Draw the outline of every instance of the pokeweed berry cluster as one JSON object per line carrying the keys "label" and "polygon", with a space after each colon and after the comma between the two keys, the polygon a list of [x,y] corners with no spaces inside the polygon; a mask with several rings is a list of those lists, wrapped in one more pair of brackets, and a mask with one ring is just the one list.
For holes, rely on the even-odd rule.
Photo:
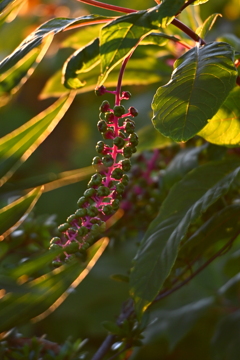
{"label": "pokeweed berry cluster", "polygon": [[[123,91],[117,102],[112,109],[110,103],[105,100],[100,107],[100,118],[97,124],[98,129],[105,141],[99,141],[96,146],[97,156],[93,158],[92,164],[97,172],[91,178],[88,184],[88,188],[77,202],[78,208],[75,213],[69,216],[65,223],[61,224],[58,228],[60,236],[52,239],[50,243],[50,249],[55,249],[60,247],[64,248],[64,256],[65,260],[71,259],[72,254],[87,249],[105,229],[106,221],[119,209],[121,199],[129,180],[126,173],[131,169],[130,157],[136,152],[136,147],[138,144],[138,135],[134,132],[136,123],[132,120],[139,114],[134,107],[129,107],[127,111],[121,103],[122,100],[130,100],[131,94],[127,91]],[[117,95],[115,91],[108,91],[103,85],[95,91],[98,96],[102,95],[107,92]],[[54,265],[61,265],[61,256],[54,261]]]}

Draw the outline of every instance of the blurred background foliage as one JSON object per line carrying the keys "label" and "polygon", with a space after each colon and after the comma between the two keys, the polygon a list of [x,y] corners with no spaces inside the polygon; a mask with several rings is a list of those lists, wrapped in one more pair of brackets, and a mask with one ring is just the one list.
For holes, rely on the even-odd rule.
{"label": "blurred background foliage", "polygon": [[[136,249],[138,238],[132,241],[113,240],[92,271],[57,310],[43,320],[20,327],[19,331],[25,336],[40,336],[46,333],[49,340],[61,343],[69,336],[73,339],[82,338],[89,338],[92,351],[96,350],[106,333],[101,324],[103,320],[114,320],[118,314],[122,303],[128,296],[128,288],[126,284],[114,281],[110,278],[113,273],[124,273],[129,268]],[[227,281],[226,264],[230,263],[234,273],[239,270],[239,253],[235,253],[234,247],[227,256],[212,264],[188,285],[158,304],[154,310],[159,312],[159,307],[165,320],[162,330],[158,329],[161,336],[151,338],[151,328],[146,336],[152,340],[135,354],[135,358],[139,360],[143,359],[186,360],[212,359],[210,341],[221,309],[219,300],[214,300],[214,305],[201,307],[201,313],[193,307],[194,316],[188,321],[189,314],[184,315],[184,306],[207,297],[212,305],[211,297]],[[31,187],[30,177],[36,181],[46,174],[53,180],[58,173],[89,166],[95,153],[95,144],[100,139],[96,126],[98,119],[98,107],[101,101],[96,98],[93,90],[77,96],[69,110],[53,132],[25,163],[21,166],[10,180],[0,191],[0,195],[9,191],[9,196],[14,196],[17,184],[22,184],[26,188]],[[79,30],[72,30],[57,35],[47,54],[34,73],[18,93],[14,95],[12,101],[0,109],[0,116],[2,123],[0,130],[1,137],[24,123],[54,102],[55,98],[43,96],[46,85],[53,74],[60,69],[67,58],[73,52],[73,48],[61,47],[62,43]],[[77,17],[91,13],[107,15],[111,13],[102,9],[96,9],[73,0],[29,0],[24,3],[16,19],[1,26],[0,60],[9,54],[36,27],[54,17]],[[34,210],[34,217],[41,216],[44,223],[46,215],[51,216],[51,223],[59,224],[75,210],[77,200],[85,189],[88,177],[84,180],[43,194]],[[170,56],[166,56],[166,52],[162,52],[163,61],[159,60],[160,73],[157,85],[127,87],[134,94],[131,105],[136,106],[140,114],[137,120],[137,129],[150,124],[151,111],[150,103],[157,86],[167,82],[171,73],[171,59],[178,55],[178,50],[173,44],[169,44]],[[211,0],[201,6],[199,15],[203,20],[213,13],[220,13],[224,16],[218,19],[209,36],[209,40],[231,32],[240,38],[240,0]],[[154,6],[154,0],[115,0],[113,4],[138,9]],[[171,312],[176,308],[181,308],[178,317],[171,324]],[[42,235],[45,241],[52,236],[51,224]],[[188,9],[183,17],[189,22],[195,20]],[[82,28],[82,35],[84,40],[89,28]],[[34,225],[29,231],[32,237],[36,236]],[[0,197],[1,205],[6,203],[6,195]],[[174,335],[169,329],[175,328],[179,331]],[[213,342],[221,341],[216,335]],[[140,48],[136,56],[141,56]],[[173,351],[169,352],[172,345]],[[109,0],[105,3],[113,3]]]}

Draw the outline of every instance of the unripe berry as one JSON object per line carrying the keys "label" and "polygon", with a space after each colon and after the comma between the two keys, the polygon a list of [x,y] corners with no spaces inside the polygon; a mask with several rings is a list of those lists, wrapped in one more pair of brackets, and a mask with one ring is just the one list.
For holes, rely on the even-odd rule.
{"label": "unripe berry", "polygon": [[106,91],[106,89],[103,85],[99,87],[100,88],[95,89],[95,94],[98,96],[102,96]]}
{"label": "unripe berry", "polygon": [[119,150],[120,149],[123,148],[125,144],[125,140],[121,137],[118,136],[113,139],[113,144],[117,146]]}
{"label": "unripe berry", "polygon": [[131,115],[131,116],[136,117],[138,114],[138,112],[136,108],[132,107],[131,106],[128,110]]}
{"label": "unripe berry", "polygon": [[80,217],[79,218],[83,217],[87,215],[87,211],[86,208],[80,208],[82,209],[78,209],[75,213],[76,217]]}
{"label": "unripe berry", "polygon": [[63,232],[67,231],[70,226],[70,224],[68,223],[64,223],[58,226],[58,230],[61,232]]}
{"label": "unripe berry", "polygon": [[91,232],[97,234],[95,233],[99,233],[101,231],[101,227],[97,224],[94,224],[91,228]]}
{"label": "unripe berry", "polygon": [[104,155],[106,156],[102,157],[102,163],[105,165],[103,166],[110,167],[114,164],[114,159],[110,156],[112,155]]}
{"label": "unripe berry", "polygon": [[82,196],[82,198],[81,196],[77,202],[78,207],[82,207],[87,201],[86,197],[84,196]]}
{"label": "unripe berry", "polygon": [[98,215],[98,209],[94,206],[89,206],[87,209],[87,215],[91,217],[93,217],[97,215]]}
{"label": "unripe berry", "polygon": [[50,242],[50,245],[55,244],[57,244],[61,242],[61,239],[58,237],[53,237]]}
{"label": "unripe berry", "polygon": [[125,148],[124,146],[123,152],[123,156],[126,158],[130,158],[132,155],[132,150],[131,146],[126,146]]}
{"label": "unripe berry", "polygon": [[58,250],[62,247],[60,245],[56,244],[50,244],[49,250],[56,251],[54,250]]}
{"label": "unripe berry", "polygon": [[132,134],[133,133],[135,129],[135,125],[134,121],[133,121],[129,119],[128,119],[126,120],[125,120],[123,125],[125,129],[125,130],[128,134]]}
{"label": "unripe berry", "polygon": [[78,234],[81,236],[86,236],[84,235],[88,234],[88,230],[85,226],[81,226],[78,230]]}
{"label": "unripe berry", "polygon": [[76,220],[76,216],[77,215],[73,214],[69,216],[66,221],[70,224],[72,223],[72,221]]}
{"label": "unripe berry", "polygon": [[110,109],[110,105],[108,101],[106,99],[101,105],[99,109],[102,113],[105,113],[109,111]]}
{"label": "unripe berry", "polygon": [[114,109],[114,115],[119,118],[120,117],[126,112],[125,107],[121,105],[117,105],[119,106],[114,106],[113,111]]}
{"label": "unripe berry", "polygon": [[100,157],[99,156],[95,156],[97,157],[94,157],[92,161],[92,165],[102,165],[102,162]]}
{"label": "unripe berry", "polygon": [[62,264],[62,262],[58,260],[53,260],[52,263],[53,266],[56,267],[56,268],[61,266]]}
{"label": "unripe berry", "polygon": [[128,175],[124,174],[123,174],[121,182],[124,186],[127,186],[129,182],[129,178]]}
{"label": "unripe berry", "polygon": [[103,152],[104,148],[105,145],[103,141],[98,141],[96,147],[96,151],[101,154]]}
{"label": "unripe berry", "polygon": [[114,169],[111,176],[115,179],[120,180],[122,178],[123,174],[123,170],[119,168],[115,168],[117,169]]}
{"label": "unripe berry", "polygon": [[130,133],[129,140],[131,144],[131,145],[136,146],[138,145],[138,135],[136,133],[132,133],[131,135]]}
{"label": "unripe berry", "polygon": [[102,120],[98,121],[97,125],[98,129],[101,133],[105,133],[106,132],[108,128],[107,123],[105,120]]}
{"label": "unripe berry", "polygon": [[112,112],[109,112],[105,113],[105,118],[108,123],[112,123],[114,120],[114,113]]}
{"label": "unripe berry", "polygon": [[104,186],[100,186],[97,190],[97,195],[102,197],[104,196],[108,196],[110,193],[111,192],[109,188]]}
{"label": "unripe berry", "polygon": [[88,187],[95,186],[97,186],[101,184],[102,182],[102,175],[98,173],[95,173],[91,178],[88,184]]}
{"label": "unripe berry", "polygon": [[123,194],[125,190],[125,186],[121,183],[118,183],[116,186],[116,192],[119,194]]}
{"label": "unripe berry", "polygon": [[120,164],[123,170],[123,171],[128,172],[131,168],[131,164],[130,160],[126,159],[121,161],[120,160]]}
{"label": "unripe berry", "polygon": [[109,215],[113,214],[114,211],[113,210],[111,205],[106,205],[103,207],[103,211],[105,215]]}
{"label": "unripe berry", "polygon": [[104,139],[112,139],[114,136],[114,130],[112,128],[108,128],[108,130],[104,133],[102,135]]}
{"label": "unripe berry", "polygon": [[79,249],[79,244],[75,241],[74,240],[71,244],[66,247],[66,251],[68,254],[72,254],[76,253]]}
{"label": "unripe berry", "polygon": [[87,198],[89,198],[95,195],[96,191],[95,189],[91,188],[89,189],[88,189],[84,192],[84,196]]}
{"label": "unripe berry", "polygon": [[129,100],[131,97],[132,96],[130,92],[128,91],[123,91],[122,94],[121,98],[127,100]]}
{"label": "unripe berry", "polygon": [[115,199],[112,203],[112,207],[114,211],[118,210],[120,205],[120,201],[117,199]]}

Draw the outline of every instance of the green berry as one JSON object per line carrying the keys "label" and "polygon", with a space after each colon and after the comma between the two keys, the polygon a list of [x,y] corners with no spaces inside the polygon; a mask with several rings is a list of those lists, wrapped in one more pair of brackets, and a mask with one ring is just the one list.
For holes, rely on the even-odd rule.
{"label": "green berry", "polygon": [[122,177],[121,183],[125,186],[127,186],[129,182],[129,178],[128,175],[124,174]]}
{"label": "green berry", "polygon": [[87,227],[83,226],[82,226],[78,229],[78,233],[80,236],[84,236],[88,234],[88,230]]}
{"label": "green berry", "polygon": [[101,184],[102,182],[102,175],[98,173],[97,173],[93,175],[90,180],[88,184],[88,187],[95,186],[97,186]]}
{"label": "green berry", "polygon": [[102,165],[102,162],[100,157],[99,156],[95,156],[97,157],[94,157],[92,161],[92,165]]}
{"label": "green berry", "polygon": [[129,159],[124,159],[126,160],[122,160],[120,163],[123,170],[123,171],[128,172],[131,168],[131,163]]}
{"label": "green berry", "polygon": [[117,117],[121,117],[124,113],[125,114],[126,111],[124,106],[120,105],[116,106],[114,106],[113,111],[114,111],[114,115]]}
{"label": "green berry", "polygon": [[87,215],[91,217],[93,217],[99,214],[97,213],[99,212],[97,208],[94,206],[89,206],[87,209]]}
{"label": "green berry", "polygon": [[111,176],[115,179],[120,180],[122,178],[123,174],[123,170],[121,168],[117,168],[115,169],[114,169]]}
{"label": "green berry", "polygon": [[75,241],[74,240],[71,244],[66,247],[66,251],[68,254],[72,254],[76,253],[79,249],[79,244]]}
{"label": "green berry", "polygon": [[125,144],[125,140],[121,137],[118,136],[113,139],[113,144],[117,146],[119,150],[120,149],[123,148]]}
{"label": "green berry", "polygon": [[114,159],[110,156],[112,155],[105,155],[107,156],[102,157],[102,163],[105,165],[103,166],[110,167],[114,164]]}
{"label": "green berry", "polygon": [[106,91],[105,85],[104,87],[103,85],[99,87],[100,88],[95,89],[95,94],[98,96],[102,96]]}
{"label": "green berry", "polygon": [[76,220],[76,218],[75,214],[73,214],[69,216],[66,221],[67,221],[70,225],[72,221]]}
{"label": "green berry", "polygon": [[62,264],[62,262],[57,260],[53,260],[55,261],[52,261],[52,265],[55,267],[60,267]]}
{"label": "green berry", "polygon": [[132,148],[130,146],[126,146],[125,148],[124,146],[123,152],[123,156],[126,158],[130,158],[132,155]]}
{"label": "green berry", "polygon": [[115,199],[112,203],[112,207],[114,211],[117,211],[118,210],[120,205],[120,201],[117,199]]}
{"label": "green berry", "polygon": [[133,133],[135,129],[135,125],[134,121],[133,121],[129,119],[125,120],[124,124],[123,124],[125,128],[125,130],[128,134],[132,134]]}
{"label": "green berry", "polygon": [[86,208],[80,208],[82,209],[78,209],[75,213],[76,217],[80,217],[79,218],[83,217],[87,215],[87,211]]}
{"label": "green berry", "polygon": [[68,230],[70,226],[70,224],[68,223],[64,223],[60,225],[59,224],[58,229],[60,232],[64,232]]}
{"label": "green berry", "polygon": [[105,215],[109,215],[113,214],[114,211],[113,210],[111,205],[105,205],[103,208],[103,212]]}
{"label": "green berry", "polygon": [[82,196],[82,198],[81,196],[77,202],[78,207],[82,207],[87,201],[86,197],[84,196]]}
{"label": "green berry", "polygon": [[95,189],[91,188],[89,189],[88,189],[84,192],[84,196],[87,198],[89,198],[95,195],[96,191]]}
{"label": "green berry", "polygon": [[96,147],[96,151],[101,154],[103,152],[104,148],[105,145],[103,141],[98,141]]}
{"label": "green berry", "polygon": [[61,242],[61,239],[58,237],[53,237],[50,242],[50,245],[55,244],[59,244],[57,243]]}
{"label": "green berry", "polygon": [[131,135],[130,133],[129,140],[131,144],[131,145],[136,146],[138,145],[138,135],[136,133],[132,133]]}
{"label": "green berry", "polygon": [[119,194],[123,194],[125,190],[125,188],[124,184],[120,183],[119,182],[116,186],[116,192]]}
{"label": "green berry", "polygon": [[108,101],[106,99],[101,105],[99,109],[102,113],[105,113],[109,111],[110,109],[110,105]]}
{"label": "green berry", "polygon": [[99,233],[101,230],[100,226],[97,224],[93,224],[91,228],[91,232],[95,233]]}
{"label": "green berry", "polygon": [[105,120],[102,120],[98,121],[97,125],[98,129],[101,133],[105,133],[107,131],[108,127],[107,122]]}
{"label": "green berry", "polygon": [[57,244],[50,244],[49,250],[53,251],[58,250],[62,247],[61,246]]}
{"label": "green berry", "polygon": [[108,196],[110,193],[111,192],[109,188],[104,186],[100,186],[97,190],[97,195],[101,197],[106,196]]}

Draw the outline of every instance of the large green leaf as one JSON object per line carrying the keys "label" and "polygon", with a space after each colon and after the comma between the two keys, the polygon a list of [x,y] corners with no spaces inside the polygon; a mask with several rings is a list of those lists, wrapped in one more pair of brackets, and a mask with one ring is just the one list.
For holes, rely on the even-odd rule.
{"label": "large green leaf", "polygon": [[[146,85],[154,83],[161,81],[163,76],[159,67],[159,60],[155,58],[145,57],[147,58],[136,59],[132,59],[129,63],[123,78],[123,85]],[[40,96],[43,99],[54,96],[55,97],[65,94],[69,91],[61,83],[62,75],[61,71],[59,71],[53,75],[53,76],[47,83],[42,92]],[[97,80],[100,72],[98,65],[90,71],[81,75],[81,82],[85,82],[87,84],[85,86],[77,90],[78,93],[83,93],[93,91],[96,87]],[[117,79],[119,74],[119,69],[117,66],[109,75],[104,86],[116,88]]]}
{"label": "large green leaf", "polygon": [[2,240],[19,226],[24,220],[28,214],[32,209],[41,195],[43,188],[39,187],[31,191],[26,195],[16,200],[10,204],[0,209],[0,241]]}
{"label": "large green leaf", "polygon": [[73,101],[74,94],[70,94],[59,99],[47,109],[17,129],[10,133],[0,139],[0,173],[1,181],[0,185],[4,184],[12,175],[15,170],[26,160],[53,130],[65,113]]}
{"label": "large green leaf", "polygon": [[58,33],[65,30],[90,24],[109,21],[112,18],[98,15],[88,15],[73,19],[61,18],[56,18],[49,21],[40,26],[32,33],[8,56],[0,62],[0,95],[2,95],[5,103],[8,94],[17,90],[26,79],[33,71],[48,49],[54,36]]}
{"label": "large green leaf", "polygon": [[[9,278],[5,276],[0,276],[1,289],[5,289],[5,294],[0,300],[0,315],[1,321],[0,328],[0,332],[6,331],[14,327],[25,323],[31,319],[49,310],[51,312],[65,299],[67,295],[66,291],[71,287],[76,287],[84,278],[95,264],[108,244],[107,238],[104,238],[92,246],[88,251],[88,256],[87,263],[81,264],[78,260],[68,265],[63,265],[59,268],[52,271],[36,279],[24,284],[20,285]],[[10,285],[12,289],[8,289]]]}
{"label": "large green leaf", "polygon": [[208,123],[198,134],[213,144],[229,146],[239,146],[240,144],[240,88],[236,87],[237,88],[233,89],[227,98],[218,111]]}
{"label": "large green leaf", "polygon": [[234,56],[232,48],[226,43],[221,43],[213,42],[201,47],[197,46],[187,52],[176,61],[174,65],[174,71],[169,83],[159,88],[153,99],[152,107],[154,112],[153,121],[154,125],[162,134],[171,138],[177,141],[186,141],[196,134],[207,124],[207,120],[212,118],[218,110],[233,88],[236,82],[237,72],[234,63]]}
{"label": "large green leaf", "polygon": [[103,83],[111,70],[127,56],[128,56],[144,37],[150,33],[152,29],[157,29],[166,27],[173,19],[175,15],[180,9],[186,0],[165,0],[160,4],[148,10],[144,10],[119,17],[103,27],[100,33],[100,46],[101,68],[101,75],[99,79],[99,86]]}
{"label": "large green leaf", "polygon": [[174,185],[161,207],[159,214],[151,224],[142,241],[134,262],[130,278],[131,292],[135,302],[137,311],[139,315],[149,306],[160,290],[171,269],[175,262],[178,252],[180,242],[184,237],[190,224],[195,220],[223,195],[227,192],[240,171],[240,161],[225,160],[227,161],[211,162],[201,166],[187,174],[181,181]]}

